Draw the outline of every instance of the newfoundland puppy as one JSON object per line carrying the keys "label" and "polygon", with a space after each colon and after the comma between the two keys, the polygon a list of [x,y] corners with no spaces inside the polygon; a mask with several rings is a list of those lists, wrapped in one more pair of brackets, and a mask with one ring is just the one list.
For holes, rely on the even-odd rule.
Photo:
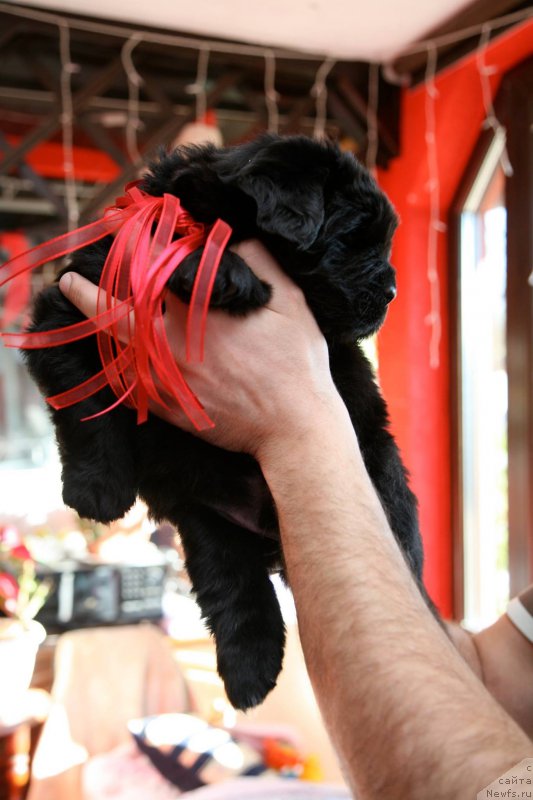
{"label": "newfoundland puppy", "polygon": [[[359,341],[377,332],[395,295],[395,273],[389,262],[392,237],[397,224],[395,212],[368,172],[350,154],[342,153],[335,145],[298,137],[267,136],[226,150],[208,146],[180,148],[161,156],[142,179],[141,189],[155,197],[172,192],[196,221],[210,224],[221,218],[233,228],[232,243],[253,237],[260,239],[302,291],[328,343],[332,375],[351,416],[367,470],[380,497],[392,529],[422,590],[422,549],[415,502],[395,443],[389,431],[386,406]],[[156,520],[169,520],[179,531],[186,556],[186,566],[203,615],[216,640],[218,669],[232,705],[243,710],[260,703],[275,685],[282,664],[285,630],[270,573],[284,570],[275,507],[258,464],[250,455],[222,450],[153,416],[138,426],[135,411],[122,405],[94,420],[79,421],[108,407],[116,399],[108,388],[70,408],[52,411],[63,468],[63,497],[80,515],[106,523],[121,517],[140,496]],[[83,382],[101,369],[95,336],[59,347],[25,351],[29,371],[45,395],[55,395]],[[226,249],[216,279],[211,304],[239,316],[267,304],[272,289],[257,278],[239,256]],[[37,296],[30,331],[45,331],[79,322],[82,314],[53,285]],[[68,268],[97,283],[112,240],[110,236],[73,254]],[[200,252],[190,254],[167,284],[178,297],[189,301]],[[353,535],[357,538],[357,519],[353,519]]]}

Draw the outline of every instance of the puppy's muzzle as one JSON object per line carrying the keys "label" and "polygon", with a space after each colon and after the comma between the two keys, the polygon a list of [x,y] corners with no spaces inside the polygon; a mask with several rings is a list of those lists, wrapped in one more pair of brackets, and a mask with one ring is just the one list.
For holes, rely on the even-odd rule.
{"label": "puppy's muzzle", "polygon": [[390,284],[384,287],[384,294],[387,304],[391,302],[395,299],[397,292],[395,284]]}
{"label": "puppy's muzzle", "polygon": [[380,279],[381,286],[386,303],[388,304],[394,300],[397,294],[395,274],[396,275],[394,268],[389,263],[381,274]]}

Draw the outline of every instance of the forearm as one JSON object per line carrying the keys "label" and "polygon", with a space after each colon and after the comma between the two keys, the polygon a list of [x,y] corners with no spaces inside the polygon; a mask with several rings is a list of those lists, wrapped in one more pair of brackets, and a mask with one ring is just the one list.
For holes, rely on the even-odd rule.
{"label": "forearm", "polygon": [[330,399],[309,410],[310,417],[328,440],[322,441],[311,429],[301,428],[290,442],[281,436],[262,448],[259,459],[277,505],[288,573],[297,606],[304,653],[321,709],[350,781],[360,800],[379,798],[468,798],[533,750],[524,735],[493,700],[463,662],[424,605],[395,542],[378,499],[367,476],[353,431],[340,399]]}

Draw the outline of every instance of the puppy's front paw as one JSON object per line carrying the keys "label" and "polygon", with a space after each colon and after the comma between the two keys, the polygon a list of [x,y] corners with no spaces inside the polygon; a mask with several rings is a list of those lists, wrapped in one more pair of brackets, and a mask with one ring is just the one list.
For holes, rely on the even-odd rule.
{"label": "puppy's front paw", "polygon": [[239,639],[235,636],[224,642],[217,638],[217,661],[218,671],[224,682],[226,693],[233,707],[244,711],[260,704],[275,686],[282,666],[285,638],[284,624],[281,619],[270,630],[258,629],[251,635],[245,637],[241,630]]}
{"label": "puppy's front paw", "polygon": [[136,491],[125,482],[121,483],[115,480],[107,480],[103,477],[89,477],[81,470],[70,470],[63,473],[63,500],[65,504],[75,509],[81,517],[95,520],[102,523],[108,523],[122,518],[135,502],[136,498]]}
{"label": "puppy's front paw", "polygon": [[[223,257],[215,281],[210,303],[211,307],[224,309],[233,315],[244,315],[265,305],[270,299],[272,293],[271,286],[257,278],[241,257],[231,251],[227,251]],[[186,258],[170,279],[168,286],[179,298],[189,303],[196,274],[202,254],[197,251]]]}

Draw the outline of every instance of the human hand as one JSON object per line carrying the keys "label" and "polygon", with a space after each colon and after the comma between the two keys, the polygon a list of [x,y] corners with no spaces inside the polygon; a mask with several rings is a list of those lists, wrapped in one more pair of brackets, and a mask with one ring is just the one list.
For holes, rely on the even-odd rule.
{"label": "human hand", "polygon": [[[312,409],[316,403],[322,404],[337,395],[329,369],[327,345],[306,303],[303,295],[259,242],[246,241],[233,248],[260,278],[273,286],[272,298],[266,306],[244,318],[231,317],[225,312],[211,309],[207,317],[204,361],[200,364],[186,362],[185,350],[187,306],[169,292],[165,298],[165,328],[170,347],[183,376],[215,424],[215,428],[198,434],[209,441],[226,449],[248,452],[259,458],[261,447],[272,440],[297,435],[314,424]],[[68,273],[61,278],[59,285],[64,295],[88,317],[96,314],[98,290],[96,286],[75,273]],[[162,407],[151,407],[153,412],[189,431],[195,432],[184,413],[177,407],[170,416]],[[119,333],[125,341],[129,335],[126,323]]]}

